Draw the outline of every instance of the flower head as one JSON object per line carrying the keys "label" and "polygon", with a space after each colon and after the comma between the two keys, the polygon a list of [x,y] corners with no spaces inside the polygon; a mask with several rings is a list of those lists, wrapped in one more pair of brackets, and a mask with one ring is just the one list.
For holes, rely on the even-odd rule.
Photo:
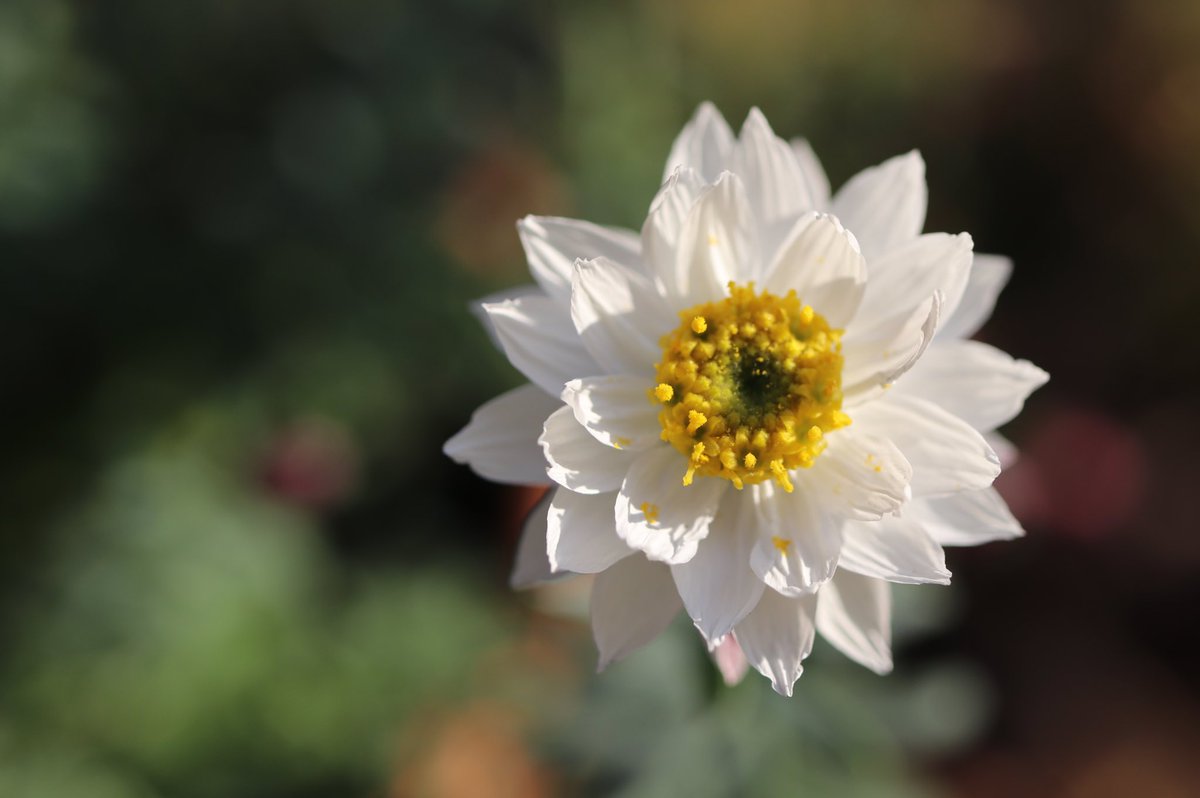
{"label": "flower head", "polygon": [[986,318],[1009,271],[1006,260],[973,255],[969,235],[921,234],[925,211],[924,163],[914,152],[860,173],[835,195],[807,144],[781,141],[755,109],[736,138],[716,109],[705,103],[675,141],[663,182],[640,234],[566,219],[527,217],[518,226],[538,290],[522,289],[482,304],[498,344],[532,383],[481,406],[468,426],[445,445],[447,454],[500,482],[551,483],[554,489],[528,522],[513,582],[522,586],[559,572],[596,573],[591,613],[602,666],[649,641],[683,608],[712,649],[729,652],[731,640],[779,692],[789,695],[817,631],[849,656],[880,672],[890,669],[890,582],[949,582],[941,545],[972,544],[1022,533],[991,486],[1001,462],[986,435],[1015,414],[1046,373],[983,344],[965,341]]}

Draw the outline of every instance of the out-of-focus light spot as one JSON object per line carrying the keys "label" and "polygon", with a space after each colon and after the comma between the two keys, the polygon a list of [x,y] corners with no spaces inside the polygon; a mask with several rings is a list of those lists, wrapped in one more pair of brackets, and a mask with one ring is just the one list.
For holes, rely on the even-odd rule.
{"label": "out-of-focus light spot", "polygon": [[568,204],[562,179],[540,154],[518,144],[498,145],[467,160],[446,186],[437,225],[437,239],[455,259],[472,271],[490,275],[517,276],[525,273],[524,261],[515,227],[516,220],[529,213],[559,215],[567,214]]}
{"label": "out-of-focus light spot", "polygon": [[441,721],[431,731],[428,717],[421,717],[405,734],[417,751],[394,777],[388,795],[394,798],[421,795],[467,798],[502,796],[536,798],[558,794],[552,774],[537,762],[525,738],[524,724],[519,712],[499,704],[482,703],[467,708]]}
{"label": "out-of-focus light spot", "polygon": [[263,461],[262,480],[270,492],[284,500],[310,509],[319,510],[334,506],[349,496],[357,485],[361,459],[357,447],[344,427],[328,419],[312,418],[297,422],[276,437]]}
{"label": "out-of-focus light spot", "polygon": [[1147,467],[1144,445],[1136,433],[1113,417],[1093,410],[1068,407],[1046,417],[1026,436],[1019,460],[997,480],[997,486],[1023,523],[1042,525],[1076,538],[1086,539],[1106,536],[1130,521],[1137,511],[1145,491]]}

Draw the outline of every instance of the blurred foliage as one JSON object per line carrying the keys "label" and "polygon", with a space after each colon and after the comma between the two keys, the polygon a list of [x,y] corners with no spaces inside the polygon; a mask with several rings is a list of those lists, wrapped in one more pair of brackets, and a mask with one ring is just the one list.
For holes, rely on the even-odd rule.
{"label": "blurred foliage", "polygon": [[[964,758],[994,716],[994,688],[965,650],[1017,684],[1041,685],[1039,651],[1103,638],[1091,663],[1137,647],[1093,618],[1125,618],[1167,663],[1138,683],[1125,671],[1093,676],[1102,691],[1154,681],[1164,702],[1190,707],[1159,675],[1186,661],[1155,602],[1200,572],[1200,551],[1179,541],[1196,466],[1174,448],[1200,434],[1189,400],[1200,383],[1196,362],[1200,180],[1196,7],[1184,3],[808,2],[604,2],[299,2],[6,0],[0,9],[0,349],[6,434],[0,467],[0,796],[56,796],[929,795],[919,764]],[[809,136],[837,184],[862,166],[917,146],[929,160],[931,229],[970,229],[981,249],[1013,254],[1019,269],[988,336],[1049,369],[1060,408],[1084,398],[1098,409],[1085,417],[1036,401],[1027,429],[1058,431],[1027,450],[1050,490],[1013,477],[1013,504],[1083,542],[1114,535],[1107,550],[1072,548],[1048,534],[1004,555],[962,555],[976,592],[898,590],[899,672],[882,680],[818,649],[791,702],[776,698],[759,678],[726,690],[686,624],[598,679],[588,675],[595,657],[580,613],[586,584],[530,599],[510,594],[504,580],[526,495],[484,483],[442,458],[439,447],[479,403],[519,381],[467,311],[467,299],[526,279],[513,221],[528,212],[570,215],[638,227],[672,137],[700,99],[714,99],[733,121],[760,104],[779,131]],[[1095,461],[1116,462],[1106,475],[1154,484],[1152,524],[1131,498],[1120,514],[1072,512],[1060,498],[1097,492]],[[999,733],[1037,735],[1037,706],[1060,706],[1032,688],[1028,704],[1006,703]],[[1099,601],[1090,582],[1049,569],[1083,558],[1125,591]],[[1032,794],[1027,785],[964,766],[961,784],[1010,785],[1007,794]],[[1195,715],[1185,709],[1171,739],[1193,741]],[[1129,579],[1131,540],[1148,577]],[[1154,761],[1160,783],[1178,771]]]}

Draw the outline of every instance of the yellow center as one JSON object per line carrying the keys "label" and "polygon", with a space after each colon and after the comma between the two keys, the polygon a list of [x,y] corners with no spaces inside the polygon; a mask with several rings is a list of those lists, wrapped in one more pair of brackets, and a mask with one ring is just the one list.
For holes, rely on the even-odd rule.
{"label": "yellow center", "polygon": [[832,329],[823,317],[800,301],[793,290],[783,297],[730,283],[730,296],[722,301],[702,304],[680,313],[682,326],[662,338],[663,359],[656,367],[658,384],[650,393],[652,400],[664,405],[659,415],[663,438],[690,459],[683,484],[690,485],[695,475],[727,478],[738,488],[772,478],[787,491],[794,489],[788,471],[810,466],[825,447],[824,434],[851,423],[842,410],[840,330]]}

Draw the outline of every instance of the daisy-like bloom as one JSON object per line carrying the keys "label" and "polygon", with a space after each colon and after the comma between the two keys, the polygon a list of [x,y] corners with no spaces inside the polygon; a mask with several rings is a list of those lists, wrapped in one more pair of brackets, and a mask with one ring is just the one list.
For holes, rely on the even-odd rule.
{"label": "daisy-like bloom", "polygon": [[922,162],[914,152],[860,173],[835,195],[807,144],[782,142],[754,109],[736,138],[716,109],[705,103],[676,140],[641,234],[566,219],[527,217],[518,226],[536,284],[482,303],[490,330],[511,361],[531,382],[482,406],[444,450],[488,479],[553,487],[526,525],[512,582],[523,587],[562,573],[593,573],[592,621],[601,667],[653,639],[683,608],[727,675],[738,673],[741,656],[788,696],[818,632],[848,656],[881,673],[891,668],[889,583],[948,583],[942,545],[972,545],[1022,533],[992,486],[1001,462],[985,435],[1014,416],[1046,373],[984,344],[964,340],[986,319],[1009,271],[1006,260],[973,255],[969,235],[921,234],[927,201]]}

